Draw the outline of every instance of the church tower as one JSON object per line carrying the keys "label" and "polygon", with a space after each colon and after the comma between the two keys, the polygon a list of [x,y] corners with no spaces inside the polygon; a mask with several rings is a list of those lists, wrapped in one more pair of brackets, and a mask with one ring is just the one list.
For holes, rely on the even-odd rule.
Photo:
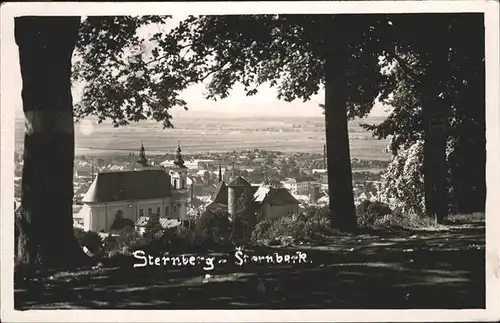
{"label": "church tower", "polygon": [[184,223],[188,222],[187,213],[187,205],[190,201],[191,193],[188,187],[187,180],[187,175],[188,169],[185,165],[182,155],[182,151],[180,146],[180,142],[178,142],[178,146],[176,152],[176,158],[174,162],[174,166],[169,172],[171,180],[172,204],[172,214],[174,218],[178,218],[180,220]]}
{"label": "church tower", "polygon": [[176,158],[174,162],[174,167],[170,170],[172,189],[181,190],[187,189],[187,170],[188,170],[182,157],[182,152],[179,141],[176,153]]}
{"label": "church tower", "polygon": [[145,152],[145,147],[144,149],[143,141],[141,141],[141,145],[139,154],[139,158],[137,162],[139,164],[145,167],[149,166],[148,160],[147,160]]}
{"label": "church tower", "polygon": [[142,141],[141,140],[141,145],[139,151],[139,158],[135,158],[134,154],[130,154],[131,157],[130,170],[133,171],[148,170],[152,168],[146,156],[146,154],[144,146]]}

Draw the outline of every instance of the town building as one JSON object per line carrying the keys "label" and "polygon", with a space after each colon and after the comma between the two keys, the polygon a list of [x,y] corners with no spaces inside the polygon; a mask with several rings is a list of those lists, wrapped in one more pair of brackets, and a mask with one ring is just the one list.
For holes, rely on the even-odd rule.
{"label": "town building", "polygon": [[281,182],[282,186],[291,192],[294,193],[297,191],[297,180],[292,178],[289,178],[284,181]]}
{"label": "town building", "polygon": [[[213,160],[207,159],[193,159],[191,160],[187,160],[185,161],[185,165],[187,169],[197,171],[195,170],[200,170],[207,169],[210,164],[214,162]],[[169,168],[175,166],[175,160],[166,160],[162,162],[161,161],[160,166]]]}
{"label": "town building", "polygon": [[166,169],[149,165],[145,153],[144,147],[141,143],[139,159],[132,170],[112,172],[99,172],[82,200],[84,204],[77,217],[82,219],[84,230],[98,231],[109,231],[115,221],[121,221],[126,218],[135,224],[140,217],[158,215],[162,218],[173,219],[185,222],[189,221],[187,214],[187,205],[190,201],[192,194],[192,189],[188,186],[187,169],[182,158],[180,143],[178,147],[174,167]]}
{"label": "town building", "polygon": [[317,184],[316,182],[312,181],[297,181],[297,185],[296,183],[297,188],[296,189],[296,193],[302,195],[306,195],[310,193],[310,187],[311,187]]}
{"label": "town building", "polygon": [[238,215],[238,212],[242,209],[250,210],[256,217],[257,222],[267,219],[272,219],[284,216],[298,214],[300,202],[285,188],[280,188],[263,185],[252,185],[246,181],[243,177],[239,176],[232,178],[228,184],[225,183],[220,175],[219,181],[212,194],[211,201],[205,208],[206,211],[218,214],[222,212],[228,214],[231,220]]}
{"label": "town building", "polygon": [[310,192],[310,187],[316,185],[317,183],[313,181],[311,181],[297,180],[293,178],[289,178],[284,181],[281,182],[282,185],[293,194],[304,195],[308,195]]}
{"label": "town building", "polygon": [[321,197],[320,186],[318,185],[311,185],[309,188],[310,204],[316,204],[320,197]]}

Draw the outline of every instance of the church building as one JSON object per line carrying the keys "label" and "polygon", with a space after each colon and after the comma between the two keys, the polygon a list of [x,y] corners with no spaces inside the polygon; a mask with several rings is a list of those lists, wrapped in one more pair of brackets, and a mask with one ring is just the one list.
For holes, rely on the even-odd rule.
{"label": "church building", "polygon": [[139,158],[130,171],[99,172],[82,200],[84,204],[78,215],[83,221],[84,230],[89,230],[98,232],[110,230],[112,226],[116,229],[116,223],[135,223],[143,217],[157,216],[168,219],[175,219],[181,222],[188,221],[187,212],[187,206],[191,198],[191,191],[187,183],[187,170],[182,157],[180,142],[177,148],[175,167],[168,169],[151,166],[146,157],[144,146],[141,144]]}

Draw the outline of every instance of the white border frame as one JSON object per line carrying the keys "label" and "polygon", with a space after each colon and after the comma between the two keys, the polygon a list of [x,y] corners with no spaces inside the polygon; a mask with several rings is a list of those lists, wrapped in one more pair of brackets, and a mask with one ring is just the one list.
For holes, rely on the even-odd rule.
{"label": "white border frame", "polygon": [[[184,2],[102,3],[35,2],[27,3],[3,3],[1,7],[1,57],[6,58],[5,46],[16,46],[13,40],[13,17],[19,15],[144,15],[148,14],[163,15],[213,14],[316,13],[419,13],[484,12],[486,32],[486,118],[487,158],[486,169],[488,190],[486,208],[487,225],[486,230],[486,310],[278,310],[214,310],[210,311],[176,310],[174,316],[162,310],[147,310],[147,317],[144,310],[100,310],[96,312],[91,310],[49,310],[13,311],[13,282],[14,220],[12,206],[14,195],[13,179],[14,159],[14,111],[5,95],[1,96],[1,182],[1,239],[1,318],[10,322],[36,322],[40,321],[63,322],[91,321],[102,322],[141,322],[147,320],[153,322],[215,321],[220,322],[246,322],[262,320],[272,322],[311,321],[384,321],[388,322],[399,321],[491,321],[500,319],[499,295],[500,279],[500,255],[498,247],[500,232],[500,218],[495,213],[496,202],[493,196],[499,196],[500,186],[500,148],[498,144],[500,139],[499,123],[500,115],[499,84],[499,1],[455,1],[349,1],[273,2]],[[11,86],[8,75],[1,73],[1,93],[8,93]],[[5,59],[1,59],[1,70],[5,71],[10,63]]]}

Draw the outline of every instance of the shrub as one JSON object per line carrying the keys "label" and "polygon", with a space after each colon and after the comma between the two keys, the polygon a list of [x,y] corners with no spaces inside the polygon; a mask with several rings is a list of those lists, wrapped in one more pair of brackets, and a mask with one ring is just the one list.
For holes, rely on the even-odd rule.
{"label": "shrub", "polygon": [[176,228],[175,233],[175,238],[178,240],[188,243],[192,240],[192,235],[193,231],[183,226],[180,226]]}
{"label": "shrub", "polygon": [[230,232],[231,224],[229,220],[229,214],[223,211],[215,213],[207,211],[201,214],[195,221],[192,229],[184,232],[180,232],[180,234],[185,236],[184,241],[189,240],[190,243],[196,245],[212,245],[216,243],[219,243],[229,236]]}
{"label": "shrub", "polygon": [[257,223],[251,235],[251,241],[257,242],[266,238],[269,230],[272,226],[273,222],[269,220],[264,220],[258,223]]}
{"label": "shrub", "polygon": [[85,233],[85,232],[82,228],[74,227],[73,228],[74,235],[77,241],[80,242],[82,238]]}
{"label": "shrub", "polygon": [[79,228],[74,228],[74,231],[75,237],[80,245],[83,247],[84,246],[91,252],[95,254],[99,252],[103,249],[102,240],[98,233],[93,231],[85,231]]}
{"label": "shrub", "polygon": [[373,226],[376,221],[381,218],[387,215],[392,215],[392,211],[390,207],[386,204],[382,202],[378,201],[372,202],[368,200],[365,200],[358,206],[356,211],[357,217],[358,226],[362,227],[369,227]]}
{"label": "shrub", "polygon": [[372,227],[378,229],[386,229],[393,230],[408,229],[412,230],[416,229],[433,228],[438,226],[434,219],[416,214],[410,213],[404,216],[396,214],[388,214],[382,217],[375,220]]}
{"label": "shrub", "polygon": [[257,224],[251,235],[252,242],[265,241],[276,243],[290,237],[296,242],[315,241],[320,241],[324,239],[324,236],[333,234],[328,208],[324,207],[322,208],[311,208],[306,211],[309,214],[302,214],[295,218],[290,216],[286,216],[271,220],[264,220]]}
{"label": "shrub", "polygon": [[313,210],[311,215],[305,219],[306,223],[306,228],[310,228],[313,234],[313,237],[317,237],[320,235],[329,235],[333,234],[333,231],[331,225],[330,210],[326,207],[321,207]]}
{"label": "shrub", "polygon": [[485,221],[485,213],[479,212],[474,212],[476,213],[464,214],[455,214],[448,216],[447,221],[452,222],[468,222],[481,221]]}

